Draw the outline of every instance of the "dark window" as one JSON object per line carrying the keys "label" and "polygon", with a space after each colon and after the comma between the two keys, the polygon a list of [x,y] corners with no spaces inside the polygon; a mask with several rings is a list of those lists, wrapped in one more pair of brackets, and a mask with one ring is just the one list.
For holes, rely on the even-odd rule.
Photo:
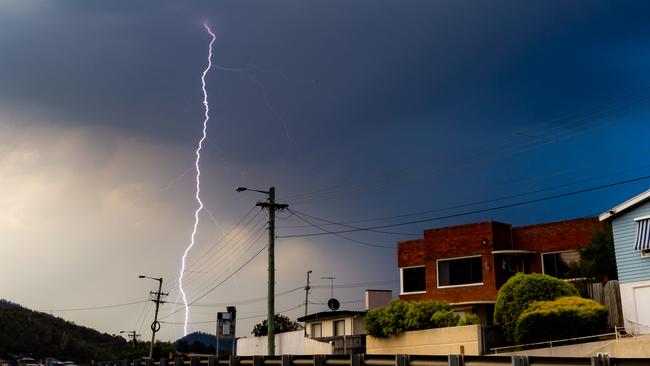
{"label": "dark window", "polygon": [[482,257],[477,257],[443,260],[438,261],[438,286],[454,286],[461,285],[478,284],[482,283]]}
{"label": "dark window", "polygon": [[315,323],[311,324],[311,337],[314,338],[318,338],[322,337],[322,324],[320,323]]}
{"label": "dark window", "polygon": [[420,267],[402,268],[402,293],[419,292],[426,291],[425,269],[424,265]]}
{"label": "dark window", "polygon": [[332,335],[337,336],[341,336],[345,335],[345,320],[338,320],[333,322],[334,334]]}
{"label": "dark window", "polygon": [[543,273],[561,279],[570,279],[576,277],[576,266],[580,261],[580,253],[576,250],[569,251],[554,253],[542,253],[543,269]]}

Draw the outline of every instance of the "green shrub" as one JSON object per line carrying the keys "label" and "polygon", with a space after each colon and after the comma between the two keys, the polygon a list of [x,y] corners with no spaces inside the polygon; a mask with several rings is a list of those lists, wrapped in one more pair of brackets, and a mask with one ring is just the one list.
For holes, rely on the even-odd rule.
{"label": "green shrub", "polygon": [[450,310],[445,310],[443,311],[439,311],[433,314],[431,318],[435,328],[449,327],[456,326],[460,320],[460,316],[456,313]]}
{"label": "green shrub", "polygon": [[364,321],[364,326],[366,333],[374,337],[380,338],[387,337],[380,323],[380,319],[386,316],[385,313],[387,311],[387,307],[382,307],[367,311]]}
{"label": "green shrub", "polygon": [[457,324],[459,326],[472,325],[479,324],[480,322],[479,316],[475,314],[469,313],[465,313],[460,319]]}
{"label": "green shrub", "polygon": [[559,297],[566,296],[577,296],[578,292],[576,288],[566,282],[550,276],[542,274],[528,274],[518,273],[512,277],[500,288],[495,306],[494,318],[496,322],[502,326],[504,334],[509,341],[514,341],[514,331],[517,320],[522,312],[534,301],[553,300]]}
{"label": "green shrub", "polygon": [[451,310],[451,306],[448,303],[439,301],[420,301],[408,302],[396,300],[391,302],[388,306],[371,310],[367,312],[364,322],[365,329],[368,335],[375,337],[386,337],[406,331],[411,330],[428,329],[432,328],[453,326],[457,325],[460,317]]}
{"label": "green shrub", "polygon": [[438,301],[417,301],[408,303],[409,306],[405,318],[405,330],[413,330],[435,328],[436,324],[432,319],[433,315],[442,311],[451,311],[450,303]]}
{"label": "green shrub", "polygon": [[517,320],[514,332],[515,341],[521,344],[542,341],[578,337],[604,333],[608,326],[607,318],[608,308],[595,301],[574,296],[562,297],[552,301],[537,301],[530,304]]}
{"label": "green shrub", "polygon": [[383,314],[384,316],[380,317],[380,324],[383,328],[383,332],[388,336],[400,333],[407,329],[406,322],[406,315],[410,307],[408,302],[401,301],[392,301],[386,309],[386,310]]}

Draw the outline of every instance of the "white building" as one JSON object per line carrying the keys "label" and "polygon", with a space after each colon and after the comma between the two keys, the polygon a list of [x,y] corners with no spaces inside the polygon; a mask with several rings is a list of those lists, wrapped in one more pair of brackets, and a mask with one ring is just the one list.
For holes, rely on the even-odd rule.
{"label": "white building", "polygon": [[612,225],[618,274],[619,279],[623,314],[626,329],[634,333],[650,334],[650,189],[599,215],[599,220],[604,221],[610,221]]}

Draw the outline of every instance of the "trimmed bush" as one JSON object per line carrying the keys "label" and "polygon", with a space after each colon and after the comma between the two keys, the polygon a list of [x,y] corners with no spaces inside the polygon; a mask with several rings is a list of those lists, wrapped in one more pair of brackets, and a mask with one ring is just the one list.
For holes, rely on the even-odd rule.
{"label": "trimmed bush", "polygon": [[435,326],[433,327],[436,328],[449,327],[456,326],[460,320],[460,316],[454,312],[450,310],[442,311],[437,312],[432,315],[431,320]]}
{"label": "trimmed bush", "polygon": [[382,307],[367,311],[364,321],[364,327],[367,333],[372,336],[380,338],[387,337],[381,324],[379,320],[386,316],[385,313],[387,311],[387,307]]}
{"label": "trimmed bush", "polygon": [[379,323],[383,329],[383,333],[387,336],[400,333],[407,329],[406,322],[406,315],[410,307],[410,306],[407,302],[399,301],[392,301],[383,313],[379,320]]}
{"label": "trimmed bush", "polygon": [[595,301],[574,296],[562,297],[552,301],[537,301],[530,304],[517,320],[514,332],[515,341],[520,344],[559,339],[579,337],[604,333],[608,328],[607,316],[608,312],[607,308]]}
{"label": "trimmed bush", "polygon": [[573,286],[566,282],[550,276],[542,274],[529,274],[517,273],[512,277],[500,288],[495,306],[494,318],[496,322],[502,326],[504,334],[509,341],[514,341],[514,331],[517,320],[522,312],[533,302],[538,301],[553,300],[559,297],[568,296],[578,296],[578,290]]}
{"label": "trimmed bush", "polygon": [[466,314],[462,316],[458,322],[458,326],[472,325],[479,324],[480,322],[479,316],[475,314],[470,313],[466,313]]}
{"label": "trimmed bush", "polygon": [[450,303],[438,301],[417,301],[415,302],[408,302],[409,306],[405,318],[405,330],[411,330],[426,329],[438,327],[433,319],[434,314],[445,311],[451,311]]}
{"label": "trimmed bush", "polygon": [[406,331],[443,327],[454,326],[458,324],[460,317],[452,311],[449,303],[440,301],[420,301],[408,302],[396,300],[391,302],[388,306],[371,310],[367,312],[364,322],[365,329],[368,335],[379,338],[386,337]]}

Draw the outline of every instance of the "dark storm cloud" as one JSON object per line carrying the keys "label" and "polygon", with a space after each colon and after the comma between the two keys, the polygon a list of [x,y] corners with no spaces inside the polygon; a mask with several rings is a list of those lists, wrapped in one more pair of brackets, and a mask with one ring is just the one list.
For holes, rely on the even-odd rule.
{"label": "dark storm cloud", "polygon": [[[194,124],[201,118],[198,74],[204,65],[205,36],[198,24],[205,19],[212,23],[219,37],[215,50],[215,64],[242,69],[246,72],[214,71],[209,84],[218,134],[230,137],[215,141],[236,156],[246,158],[249,143],[271,152],[286,140],[283,124],[287,127],[296,151],[305,151],[316,141],[335,139],[346,145],[373,129],[393,125],[429,131],[433,122],[522,125],[563,112],[595,98],[605,99],[620,90],[638,87],[636,74],[623,75],[607,61],[614,40],[627,39],[649,30],[641,16],[645,9],[628,9],[623,13],[607,2],[468,3],[464,2],[291,2],[256,3],[250,2],[194,3],[187,7],[168,2],[95,2],[70,1],[21,9],[23,17],[15,17],[10,10],[2,18],[4,32],[0,37],[4,50],[0,71],[2,109],[26,109],[44,119],[55,119],[83,125],[107,125],[139,133],[142,137],[170,139],[187,144],[195,137]],[[287,147],[277,158],[294,151]]]}
{"label": "dark storm cloud", "polygon": [[[83,250],[78,263],[65,256],[58,287],[51,286],[57,301],[87,305],[94,290],[78,291],[79,285],[111,289],[105,295],[116,302],[145,295],[130,268],[172,278],[188,237],[194,206],[192,164],[203,115],[199,77],[205,65],[209,38],[200,25],[208,20],[217,34],[213,61],[218,66],[207,79],[212,115],[202,162],[202,196],[215,219],[200,218],[201,240],[193,255],[202,256],[221,230],[227,230],[260,197],[232,191],[237,184],[258,188],[275,185],[283,202],[298,210],[337,221],[358,220],[423,211],[515,194],[650,164],[648,110],[650,39],[647,2],[571,1],[271,1],[52,1],[7,0],[0,2],[0,166],[6,184],[0,195],[5,219],[13,233],[0,241],[22,243],[12,248],[23,261],[12,261],[6,281],[24,274],[19,264],[29,262],[39,244],[48,243],[53,252],[68,253]],[[334,236],[278,240],[279,256],[288,264],[278,270],[278,289],[300,286],[307,268],[349,283],[397,278],[394,250],[382,251]],[[559,200],[402,227],[399,231],[417,235],[425,228],[484,220],[498,220],[518,225],[596,214],[647,188],[647,181]],[[258,260],[211,298],[248,298],[263,290],[264,263]],[[26,296],[35,304],[53,299],[38,292],[43,274],[35,270],[32,281],[13,282],[7,296]],[[355,233],[353,238],[386,246],[413,237]],[[290,228],[304,223],[287,214],[278,225],[280,235],[319,231],[314,228]],[[89,279],[80,275],[93,257],[110,266]],[[110,332],[116,318],[87,316]],[[109,253],[117,242],[132,254]],[[645,169],[606,180],[640,175]],[[165,326],[165,338],[178,334]],[[297,199],[291,195],[313,192]],[[401,221],[394,217],[381,223]]]}

